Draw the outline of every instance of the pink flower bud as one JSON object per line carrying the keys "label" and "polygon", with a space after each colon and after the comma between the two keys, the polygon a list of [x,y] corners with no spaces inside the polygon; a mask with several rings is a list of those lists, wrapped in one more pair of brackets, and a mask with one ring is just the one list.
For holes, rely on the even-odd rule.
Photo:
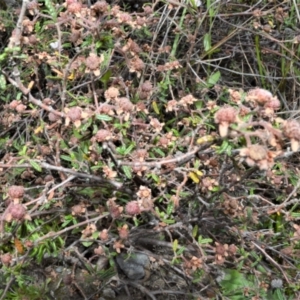
{"label": "pink flower bud", "polygon": [[141,210],[137,201],[131,201],[127,203],[126,206],[125,210],[127,214],[132,215],[136,215],[140,213],[141,211]]}
{"label": "pink flower bud", "polygon": [[223,137],[227,136],[228,132],[229,125],[235,122],[237,114],[237,112],[233,107],[229,106],[227,107],[223,107],[218,111],[216,113],[214,118],[216,123],[219,124],[219,132],[221,137]]}

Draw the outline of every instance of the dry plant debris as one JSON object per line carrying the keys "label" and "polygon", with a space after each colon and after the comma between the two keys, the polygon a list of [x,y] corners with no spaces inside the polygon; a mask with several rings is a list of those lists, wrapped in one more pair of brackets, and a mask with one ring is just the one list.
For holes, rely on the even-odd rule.
{"label": "dry plant debris", "polygon": [[300,123],[298,119],[300,66],[299,61],[299,34],[295,20],[299,21],[299,7],[293,2],[266,1],[241,3],[213,1],[159,1],[135,3],[128,1],[45,0],[8,3],[0,2],[0,161],[2,196],[0,215],[0,299],[49,299],[53,296],[64,299],[121,299],[125,295],[131,299],[299,299],[300,228],[299,221],[299,169]]}

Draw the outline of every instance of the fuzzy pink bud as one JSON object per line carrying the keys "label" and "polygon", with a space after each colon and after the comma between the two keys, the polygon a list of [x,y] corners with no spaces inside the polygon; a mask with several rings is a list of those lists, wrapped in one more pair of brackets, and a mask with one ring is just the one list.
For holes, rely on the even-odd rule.
{"label": "fuzzy pink bud", "polygon": [[126,206],[125,210],[127,214],[131,215],[135,215],[140,214],[141,210],[137,201],[131,201],[127,203]]}
{"label": "fuzzy pink bud", "polygon": [[101,129],[96,133],[95,138],[95,139],[97,142],[101,142],[110,140],[112,137],[111,133],[109,133],[111,132],[105,129]]}
{"label": "fuzzy pink bud", "polygon": [[9,213],[10,213],[13,220],[23,220],[26,214],[26,210],[24,206],[21,204],[13,204],[9,209]]}
{"label": "fuzzy pink bud", "polygon": [[251,89],[247,94],[247,95],[246,99],[254,101],[258,103],[259,104],[263,105],[268,102],[273,98],[273,95],[268,91],[264,89],[260,88],[254,88],[256,89]]}
{"label": "fuzzy pink bud", "polygon": [[265,103],[264,107],[267,108],[269,108],[273,110],[278,110],[280,107],[280,101],[276,98],[278,97],[273,97],[275,98],[272,98],[269,102]]}
{"label": "fuzzy pink bud", "polygon": [[10,265],[12,261],[12,257],[11,254],[7,253],[6,253],[2,255],[1,256],[1,261],[3,265],[8,266]]}
{"label": "fuzzy pink bud", "polygon": [[223,137],[227,136],[228,132],[229,125],[235,122],[237,114],[237,110],[230,106],[226,107],[222,107],[219,111],[217,111],[214,118],[216,123],[219,124],[219,132],[221,137]]}
{"label": "fuzzy pink bud", "polygon": [[9,187],[8,192],[9,197],[12,199],[19,199],[23,197],[24,196],[25,190],[23,186],[19,186],[13,185],[14,186]]}
{"label": "fuzzy pink bud", "polygon": [[287,120],[284,126],[284,135],[290,139],[291,141],[291,147],[292,151],[298,151],[298,150],[300,146],[299,142],[300,140],[300,124],[298,121],[294,120]]}
{"label": "fuzzy pink bud", "polygon": [[67,115],[67,116],[70,120],[74,122],[81,119],[82,111],[80,107],[72,107],[68,110]]}
{"label": "fuzzy pink bud", "polygon": [[249,153],[249,157],[255,161],[259,161],[267,158],[267,149],[264,147],[260,145],[252,145],[248,147]]}

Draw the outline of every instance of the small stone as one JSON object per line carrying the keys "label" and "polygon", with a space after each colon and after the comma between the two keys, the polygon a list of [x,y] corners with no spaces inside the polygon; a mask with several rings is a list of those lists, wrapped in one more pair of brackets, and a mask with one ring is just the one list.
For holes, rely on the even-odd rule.
{"label": "small stone", "polygon": [[129,279],[134,280],[139,280],[144,278],[145,276],[145,269],[147,269],[150,263],[149,257],[147,255],[140,253],[132,253],[131,255],[125,254],[121,254],[116,257],[116,260],[118,265],[123,272]]}

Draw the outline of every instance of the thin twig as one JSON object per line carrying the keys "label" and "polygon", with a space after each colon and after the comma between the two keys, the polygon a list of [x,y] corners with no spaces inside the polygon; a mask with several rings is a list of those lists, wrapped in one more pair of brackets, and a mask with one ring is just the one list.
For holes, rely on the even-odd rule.
{"label": "thin twig", "polygon": [[264,249],[263,249],[253,241],[251,241],[253,245],[263,253],[269,261],[273,263],[282,273],[287,283],[291,283],[290,282],[286,274],[281,267],[273,258],[268,255]]}
{"label": "thin twig", "polygon": [[9,281],[6,285],[1,297],[0,300],[4,300],[8,291],[10,288],[12,284],[15,279],[15,277],[16,276],[12,275]]}
{"label": "thin twig", "polygon": [[57,237],[62,234],[79,227],[90,223],[95,222],[95,223],[101,219],[102,219],[108,216],[109,214],[110,213],[105,213],[105,214],[92,219],[86,220],[84,221],[68,227],[64,229],[57,232],[50,232],[42,237],[38,239],[34,242],[34,246],[36,246],[44,240],[52,238],[52,239]]}
{"label": "thin twig", "polygon": [[179,164],[183,162],[189,161],[190,159],[194,158],[195,154],[202,150],[208,148],[211,144],[212,143],[208,143],[205,147],[201,146],[199,147],[195,147],[195,149],[182,155],[169,159],[163,159],[159,161],[147,162],[134,162],[120,161],[117,163],[121,166],[129,166],[138,167],[142,166],[155,167],[159,167],[166,164],[179,163]]}
{"label": "thin twig", "polygon": [[[73,175],[77,177],[84,178],[105,183],[110,184],[119,189],[123,186],[123,184],[116,181],[111,180],[102,178],[102,177],[97,176],[84,173],[81,173],[67,168],[54,166],[44,162],[36,161],[34,162],[38,163],[41,168],[59,171],[60,172],[64,172]],[[19,164],[21,165],[15,164],[16,165],[10,164],[4,164],[0,163],[0,168],[32,168],[32,165],[28,164]]]}
{"label": "thin twig", "polygon": [[67,178],[67,179],[53,187],[50,191],[47,192],[47,194],[49,194],[56,190],[57,189],[63,186],[67,183],[71,181],[77,177],[73,175],[72,175]]}
{"label": "thin twig", "polygon": [[156,298],[150,291],[140,284],[135,282],[126,280],[122,280],[123,283],[124,281],[124,283],[132,286],[138,289],[142,292],[148,296],[153,300],[156,300]]}

